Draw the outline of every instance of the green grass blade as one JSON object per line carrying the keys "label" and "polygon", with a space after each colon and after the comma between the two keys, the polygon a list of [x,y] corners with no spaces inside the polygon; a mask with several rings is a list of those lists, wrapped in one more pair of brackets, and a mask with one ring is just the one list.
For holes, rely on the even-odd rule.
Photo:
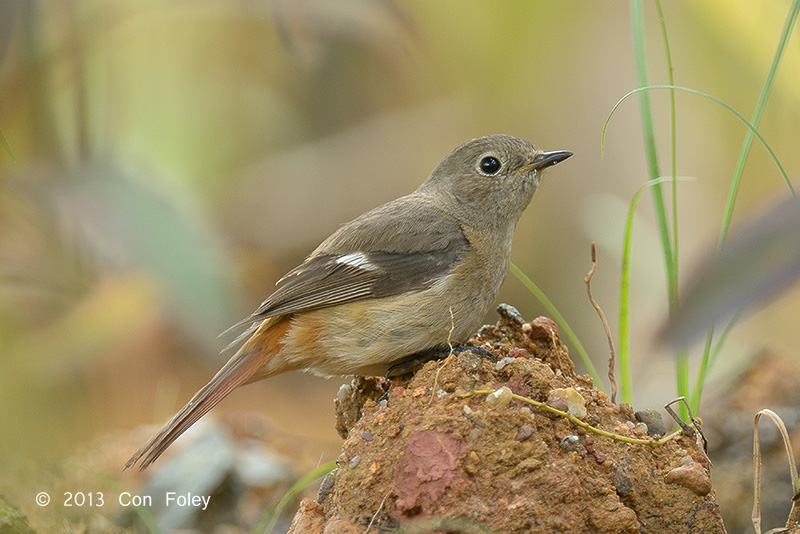
{"label": "green grass blade", "polygon": [[601,138],[601,148],[604,147],[605,132],[612,116],[620,105],[628,98],[634,94],[651,90],[670,89],[686,92],[700,96],[716,103],[730,112],[746,126],[760,142],[765,148],[778,169],[793,196],[797,195],[783,167],[770,146],[753,125],[739,113],[727,104],[713,96],[695,89],[680,86],[660,85],[653,85],[637,88],[632,90],[621,98],[612,109],[607,118],[602,131]]}
{"label": "green grass blade", "polygon": [[306,474],[293,485],[286,493],[279,502],[274,509],[266,511],[259,519],[251,531],[254,534],[272,534],[279,518],[285,508],[310,484],[317,479],[324,476],[336,467],[336,459],[325,464]]}
{"label": "green grass blade", "polygon": [[[767,151],[782,175],[792,195],[796,197],[794,189],[783,167],[771,147],[752,124],[733,108],[715,97],[694,89],[671,85],[656,85],[634,89],[622,97],[614,106],[608,116],[602,130],[601,139],[601,149],[604,149],[605,133],[612,117],[616,110],[627,98],[636,93],[659,89],[677,90],[700,96],[718,104],[727,110],[747,126],[749,132],[760,141]],[[676,372],[680,393],[682,387],[687,388],[683,395],[688,395],[688,377],[683,375],[688,372],[688,353],[681,351],[676,357]],[[704,353],[703,358],[708,365],[714,359],[709,355]],[[622,339],[623,330],[621,330],[620,346],[624,343]],[[699,397],[694,402],[699,406]],[[620,305],[621,311],[623,306],[621,301]]]}
{"label": "green grass blade", "polygon": [[[755,129],[758,125],[763,114],[783,54],[800,10],[800,0],[795,0],[790,9],[785,22],[774,57],[760,94],[750,123],[754,128],[747,131],[736,165],[723,217],[717,249],[721,249],[726,239],[745,165],[754,136]],[[703,354],[698,379],[691,400],[692,408],[696,411],[699,406],[703,385],[710,367],[713,363],[738,316],[738,314],[728,323],[712,354],[711,343],[713,328],[709,332]],[[794,191],[789,183],[790,190],[794,196]]]}
{"label": "green grass blade", "polygon": [[601,387],[603,383],[587,352],[576,335],[563,316],[539,287],[520,269],[512,262],[510,265],[510,272],[521,281],[524,285],[545,308],[547,312],[557,324],[566,337],[574,347],[587,371],[592,377],[597,386]]}
{"label": "green grass blade", "polygon": [[714,328],[709,329],[705,344],[698,375],[690,402],[690,406],[693,413],[698,413],[700,405],[703,390],[708,374],[713,366],[728,336],[743,312],[739,311],[730,320],[712,349],[712,343]]}
{"label": "green grass blade", "polygon": [[[662,189],[658,186],[652,189],[656,216],[665,264],[668,290],[670,313],[675,308],[677,295],[677,278],[676,267],[671,240],[669,225]],[[631,0],[630,4],[634,54],[637,80],[638,86],[643,87],[648,86],[645,38],[644,7],[643,0]],[[650,101],[648,92],[641,92],[640,97],[640,109],[645,150],[650,180],[657,179],[660,175]]]}
{"label": "green grass blade", "polygon": [[[630,365],[630,293],[632,246],[632,235],[634,215],[640,199],[642,195],[648,188],[656,186],[667,181],[676,181],[680,178],[666,177],[662,177],[649,181],[637,190],[630,203],[624,231],[620,283],[619,312],[619,336],[618,360],[620,372],[620,390],[622,401],[628,403],[632,403],[632,383]],[[687,177],[680,180],[687,180]]]}
{"label": "green grass blade", "polygon": [[[718,242],[718,250],[721,249],[727,235],[745,164],[754,137],[757,133],[756,129],[760,121],[776,75],[779,64],[787,45],[800,9],[800,0],[794,0],[787,16],[772,63],[757,103],[750,123],[752,126],[746,134],[733,177],[725,210],[723,222]],[[796,195],[787,177],[787,181],[794,197]]]}
{"label": "green grass blade", "polygon": [[[635,58],[635,68],[637,81],[640,86],[648,86],[647,64],[646,57],[644,13],[643,0],[630,0],[633,41],[633,47]],[[657,155],[649,94],[644,92],[639,99],[643,133],[645,140],[644,144],[650,177],[656,177],[660,175]]]}
{"label": "green grass blade", "polygon": [[[712,350],[711,351],[711,355],[709,369],[713,366],[728,336],[742,315],[743,311],[739,311],[732,317],[726,326],[722,334]],[[698,404],[699,402],[699,396],[698,398]]]}
{"label": "green grass blade", "polygon": [[[800,10],[800,0],[793,0],[783,28],[775,54],[751,120],[747,121],[744,117],[722,101],[699,91],[675,85],[666,27],[660,0],[655,2],[659,17],[666,55],[669,81],[668,85],[650,86],[647,82],[647,72],[643,0],[631,0],[631,17],[637,80],[640,87],[621,98],[609,114],[601,136],[601,151],[604,152],[605,132],[611,117],[620,103],[634,93],[640,93],[640,104],[646,155],[651,179],[658,175],[658,165],[652,119],[648,91],[652,89],[670,89],[671,130],[672,192],[672,238],[667,220],[661,188],[656,186],[653,191],[657,219],[666,264],[670,315],[678,306],[677,288],[678,237],[676,170],[675,90],[680,90],[699,95],[718,103],[732,113],[748,127],[735,169],[726,204],[718,242],[718,251],[722,247],[728,232],[746,161],[754,138],[758,138],[779,169],[792,195],[797,197],[792,184],[771,148],[757,130],[776,76],[777,70]],[[624,367],[627,363],[629,327],[625,318],[628,314],[627,303],[621,300],[629,296],[629,248],[623,252],[623,279],[621,283],[620,322],[620,365],[623,378],[622,395],[626,399]],[[736,318],[724,330],[722,337],[712,351],[713,328],[708,333],[698,378],[690,400],[694,410],[698,409],[703,386],[708,372]],[[688,352],[685,348],[676,355],[676,373],[679,395],[688,395]],[[626,247],[629,247],[629,234],[626,228]]]}
{"label": "green grass blade", "polygon": [[[665,257],[665,262],[672,262],[667,265],[668,289],[668,307],[671,315],[679,306],[678,285],[678,256],[679,252],[678,237],[677,182],[677,148],[676,123],[675,90],[669,89],[670,105],[670,121],[671,133],[670,138],[672,201],[672,252],[671,257]],[[676,388],[679,395],[686,395],[689,391],[689,354],[687,348],[683,348],[675,354],[676,378]],[[674,85],[674,70],[672,64],[665,19],[660,1],[656,0],[655,4],[657,9],[664,43],[669,85]],[[680,411],[685,410],[684,404],[680,404]]]}
{"label": "green grass blade", "polygon": [[[677,184],[677,137],[676,118],[675,89],[669,89],[670,105],[670,127],[671,133],[670,138],[672,201],[672,255],[674,280],[673,287],[678,288],[678,257],[679,253],[678,236]],[[674,85],[674,70],[672,62],[668,36],[661,1],[656,0],[655,4],[657,9],[664,43],[669,85]],[[677,292],[675,296],[674,306],[678,305]]]}
{"label": "green grass blade", "polygon": [[[785,50],[800,9],[800,0],[794,0],[787,15],[775,54],[754,110],[753,116],[750,122],[752,128],[747,131],[737,162],[730,188],[717,245],[717,252],[721,250],[727,236],[745,165],[752,144],[753,138],[757,133],[756,129],[759,124],[775,79],[778,67]],[[711,351],[711,343],[713,336],[713,328],[709,329],[696,384],[690,402],[695,414],[698,410],[706,377],[729,333],[739,316],[740,311],[729,322],[715,348]],[[783,173],[792,194],[796,196],[794,189]]]}

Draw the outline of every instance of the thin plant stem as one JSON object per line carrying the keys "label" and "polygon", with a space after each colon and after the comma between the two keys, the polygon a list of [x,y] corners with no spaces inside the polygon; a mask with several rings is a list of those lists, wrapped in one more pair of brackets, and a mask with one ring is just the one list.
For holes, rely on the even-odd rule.
{"label": "thin plant stem", "polygon": [[[670,139],[671,150],[672,202],[672,242],[673,246],[672,251],[672,255],[675,273],[675,286],[678,287],[678,259],[679,255],[678,236],[677,182],[677,139],[675,93],[674,89],[669,89],[670,107],[670,128],[671,132]],[[669,85],[675,85],[674,80],[674,73],[665,19],[663,12],[662,5],[660,0],[656,0],[655,4],[657,9],[664,43]]]}
{"label": "thin plant stem", "polygon": [[741,309],[732,317],[720,336],[710,354],[710,359],[709,368],[714,364],[728,336],[743,313]]}
{"label": "thin plant stem", "polygon": [[[669,226],[665,204],[661,187],[655,187],[652,191],[667,275],[668,294],[670,298],[670,313],[673,313],[671,296],[677,294],[677,287],[672,287],[675,279],[674,264]],[[633,41],[633,47],[635,62],[637,82],[640,87],[648,87],[644,14],[643,0],[630,0]],[[640,109],[645,151],[649,176],[652,181],[660,176],[654,129],[649,95],[644,91],[640,96]]]}
{"label": "thin plant stem", "polygon": [[632,238],[634,214],[642,195],[648,188],[657,186],[666,181],[677,181],[679,178],[661,177],[654,180],[649,181],[637,190],[630,203],[624,231],[620,282],[619,313],[618,356],[620,380],[620,390],[622,401],[626,403],[632,403],[632,384],[630,360],[630,282],[632,274],[631,262],[632,258]]}
{"label": "thin plant stem", "polygon": [[690,401],[690,405],[693,411],[698,412],[705,382],[712,367],[734,325],[738,322],[742,312],[738,311],[730,320],[723,331],[721,335],[712,348],[712,343],[714,328],[709,329],[696,381],[692,397]]}
{"label": "thin plant stem", "polygon": [[[677,250],[677,217],[675,185],[673,180],[673,235],[670,237],[670,227],[662,189],[659,185],[652,189],[657,221],[664,259],[667,283],[668,312],[670,317],[674,314],[678,307]],[[634,40],[634,52],[638,86],[643,87],[648,86],[645,40],[645,28],[643,0],[631,0],[632,31]],[[651,107],[649,98],[640,97],[640,108],[642,119],[642,127],[649,170],[649,179],[654,180],[660,176]],[[679,350],[675,357],[677,394],[684,397],[688,396],[688,350]],[[672,154],[672,170],[675,174],[675,125],[674,90],[671,90]],[[660,4],[656,2],[661,20],[662,33],[665,44],[669,69],[670,85],[673,85],[671,62],[666,31]],[[686,416],[685,409],[681,404],[681,416]]]}
{"label": "thin plant stem", "polygon": [[[669,292],[669,308],[672,312],[679,307],[679,298],[677,290],[679,283],[678,272],[679,248],[677,194],[677,150],[675,90],[670,88],[669,92],[670,106],[670,138],[672,201],[672,269],[667,273],[675,278],[668,284]],[[676,388],[679,395],[683,395],[682,391],[689,391],[689,357],[688,346],[682,346],[676,353]],[[655,4],[657,9],[664,43],[669,85],[674,85],[674,71],[672,63],[666,24],[660,0],[656,0]],[[684,406],[680,404],[679,409],[685,417]]]}
{"label": "thin plant stem", "polygon": [[602,386],[602,381],[598,372],[588,355],[586,350],[576,335],[563,316],[539,287],[518,267],[512,262],[510,265],[510,272],[521,281],[524,285],[545,308],[547,312],[556,323],[570,342],[578,354],[584,366],[598,387]]}
{"label": "thin plant stem", "polygon": [[[754,418],[753,462],[754,472],[754,507],[751,515],[756,534],[761,534],[761,467],[762,469],[760,440],[759,433],[759,420],[761,416],[766,415],[777,426],[783,441],[789,465],[789,472],[791,481],[793,498],[791,500],[792,504],[786,526],[790,527],[796,527],[799,513],[797,497],[800,493],[800,485],[797,468],[789,434],[783,421],[778,414],[768,409],[763,409],[756,414]],[[796,531],[794,528],[771,529],[768,533]]]}
{"label": "thin plant stem", "polygon": [[272,534],[279,518],[284,509],[309,485],[315,480],[324,476],[336,467],[336,461],[334,460],[322,465],[308,473],[298,480],[284,495],[275,508],[267,511],[260,517],[251,531],[252,534]]}
{"label": "thin plant stem", "polygon": [[[785,50],[800,9],[800,0],[794,0],[787,16],[771,66],[764,83],[750,123],[752,127],[747,131],[742,147],[731,184],[718,243],[718,252],[722,248],[728,231],[743,172],[744,166],[757,128],[761,118],[775,78],[779,64]],[[790,188],[794,197],[795,193],[787,178]]]}
{"label": "thin plant stem", "polygon": [[746,126],[760,142],[765,148],[778,169],[793,196],[797,196],[786,172],[772,149],[763,137],[747,119],[730,106],[715,97],[701,91],[681,86],[657,85],[652,86],[642,87],[632,90],[621,98],[612,109],[607,118],[601,136],[601,150],[604,146],[605,132],[612,116],[620,105],[628,98],[634,94],[651,90],[670,89],[686,92],[697,95],[710,100],[718,104],[730,112]]}
{"label": "thin plant stem", "polygon": [[[725,209],[717,246],[717,253],[721,251],[728,233],[733,211],[741,182],[744,168],[757,128],[762,116],[777,73],[779,65],[800,10],[800,0],[794,0],[787,15],[772,62],[754,110],[753,116],[749,123],[753,126],[746,133],[734,172]],[[713,355],[710,349],[713,335],[713,327],[708,331],[707,342],[702,356],[698,378],[691,400],[692,408],[697,411],[702,393],[703,385],[708,371],[713,364],[724,340],[739,317],[738,312],[726,327]],[[791,184],[787,181],[792,195],[796,196]]]}
{"label": "thin plant stem", "polygon": [[[795,197],[795,191],[783,167],[772,149],[763,137],[750,122],[739,113],[728,105],[715,97],[694,89],[678,86],[655,85],[634,89],[622,97],[614,106],[606,119],[601,136],[601,150],[604,150],[605,134],[611,118],[621,104],[628,98],[636,93],[659,89],[677,90],[694,94],[713,101],[727,110],[747,126],[748,130],[764,146],[780,172],[791,193]],[[625,271],[629,266],[629,251],[623,250],[623,273],[620,290],[620,323],[619,358],[621,381],[621,390],[623,401],[628,402],[625,398],[625,375],[624,366],[629,365],[628,346],[628,328],[627,319],[623,319],[623,312],[627,317],[627,283]],[[685,387],[688,391],[688,358],[677,357],[676,362],[676,375],[680,387]],[[701,369],[709,369],[711,362],[711,355],[704,352],[701,362]],[[699,398],[692,398],[692,403],[699,406]],[[702,388],[695,387],[695,391],[702,391]],[[682,350],[680,354],[689,354]]]}
{"label": "thin plant stem", "polygon": [[[619,434],[595,427],[584,421],[567,411],[563,411],[553,407],[544,402],[537,401],[531,398],[512,393],[511,398],[537,407],[541,409],[567,419],[574,424],[588,431],[614,440],[620,442],[641,445],[646,445],[655,448],[663,445],[669,441],[683,434],[683,430],[679,430],[670,434],[657,438],[636,438]],[[475,390],[463,395],[469,397],[477,395],[488,395],[496,391],[488,388],[481,390]]]}
{"label": "thin plant stem", "polygon": [[616,357],[616,353],[614,345],[613,336],[605,314],[598,302],[594,298],[591,291],[591,282],[597,267],[596,250],[596,246],[594,242],[591,243],[591,254],[592,266],[584,279],[587,289],[588,299],[597,312],[605,331],[609,345],[610,355],[608,365],[608,376],[611,387],[611,400],[612,404],[616,404],[616,397],[618,389],[617,381],[614,372]]}
{"label": "thin plant stem", "polygon": [[693,412],[697,412],[699,408],[700,397],[702,393],[702,390],[708,370],[710,359],[706,355],[710,355],[714,336],[714,328],[713,326],[708,330],[703,350],[703,355],[701,362],[692,396],[689,400],[690,406]]}

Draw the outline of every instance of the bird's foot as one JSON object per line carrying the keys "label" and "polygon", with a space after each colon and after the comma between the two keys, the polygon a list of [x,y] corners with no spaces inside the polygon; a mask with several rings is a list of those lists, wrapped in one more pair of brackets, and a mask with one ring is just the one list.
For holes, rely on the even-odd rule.
{"label": "bird's foot", "polygon": [[430,350],[415,354],[410,357],[391,366],[385,374],[385,379],[390,379],[416,372],[423,365],[429,361],[443,359],[452,354],[458,355],[466,351],[471,351],[488,358],[492,361],[496,361],[495,356],[489,351],[483,348],[460,344],[458,345],[438,347]]}

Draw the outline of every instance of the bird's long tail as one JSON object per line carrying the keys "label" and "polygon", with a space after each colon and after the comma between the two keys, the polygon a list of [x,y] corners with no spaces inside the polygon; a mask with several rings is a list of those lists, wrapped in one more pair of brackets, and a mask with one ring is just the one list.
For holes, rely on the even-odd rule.
{"label": "bird's long tail", "polygon": [[253,376],[279,352],[283,345],[281,340],[289,325],[289,317],[266,319],[237,352],[193,398],[178,412],[136,453],[126,462],[125,469],[132,467],[141,461],[139,468],[143,470],[160,456],[178,437],[236,388],[256,379],[264,378],[268,375]]}

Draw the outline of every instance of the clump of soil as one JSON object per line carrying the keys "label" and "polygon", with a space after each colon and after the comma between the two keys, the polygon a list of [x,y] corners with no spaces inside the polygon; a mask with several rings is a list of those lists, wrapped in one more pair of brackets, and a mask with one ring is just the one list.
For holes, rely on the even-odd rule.
{"label": "clump of soil", "polygon": [[[427,364],[407,383],[357,379],[339,393],[339,429],[347,434],[336,470],[324,484],[316,501],[304,500],[289,533],[326,534],[357,532],[496,532],[504,534],[542,532],[667,533],[725,533],[709,475],[709,462],[696,436],[681,435],[658,447],[625,443],[591,432],[563,417],[510,398],[508,390],[569,412],[590,425],[620,435],[644,439],[658,431],[656,423],[637,423],[631,406],[612,404],[606,394],[594,388],[590,376],[577,376],[553,321],[543,318],[524,324],[509,315],[493,327],[484,327],[468,344],[493,352],[496,361],[469,350]],[[471,392],[488,389],[498,393],[476,395]]]}

